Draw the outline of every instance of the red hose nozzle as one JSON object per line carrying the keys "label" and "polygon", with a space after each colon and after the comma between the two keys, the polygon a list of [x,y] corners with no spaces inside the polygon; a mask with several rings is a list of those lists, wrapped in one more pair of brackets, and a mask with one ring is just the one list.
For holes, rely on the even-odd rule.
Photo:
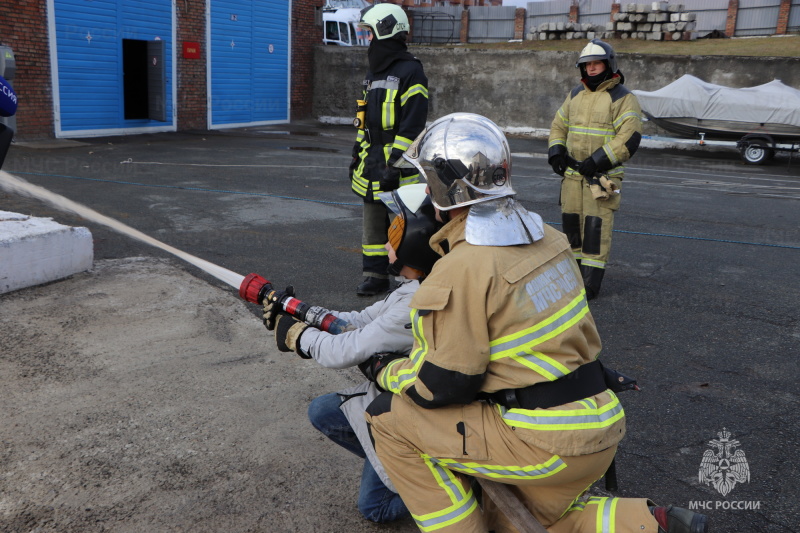
{"label": "red hose nozzle", "polygon": [[240,286],[239,291],[240,297],[251,303],[262,304],[266,292],[273,287],[269,281],[257,274],[251,273],[245,277]]}

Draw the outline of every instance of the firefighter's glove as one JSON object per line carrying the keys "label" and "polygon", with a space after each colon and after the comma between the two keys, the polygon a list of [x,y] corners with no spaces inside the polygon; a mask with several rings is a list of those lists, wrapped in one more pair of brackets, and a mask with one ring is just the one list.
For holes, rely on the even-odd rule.
{"label": "firefighter's glove", "polygon": [[557,153],[549,157],[548,162],[552,168],[555,173],[563,177],[568,167],[567,163],[566,154],[562,153]]}
{"label": "firefighter's glove", "polygon": [[599,177],[599,182],[603,189],[604,189],[610,194],[618,194],[619,189],[620,187],[613,181],[604,175]]}
{"label": "firefighter's glove", "polygon": [[591,156],[581,162],[578,171],[580,174],[588,178],[592,178],[597,171],[597,164]]}
{"label": "firefighter's glove", "polygon": [[286,298],[295,296],[294,288],[290,285],[284,291],[271,291],[264,297],[263,320],[265,327],[270,331],[274,330],[276,318],[279,312],[283,311],[283,303]]}
{"label": "firefighter's glove", "polygon": [[293,351],[305,359],[310,357],[300,349],[299,340],[304,331],[310,327],[308,325],[285,312],[280,312],[277,316],[275,324],[275,338],[278,349],[283,352],[289,352]]}
{"label": "firefighter's glove", "polygon": [[408,356],[400,354],[388,352],[390,353],[377,353],[358,365],[359,368],[369,381],[376,382],[380,372],[391,362],[397,359],[403,358]]}
{"label": "firefighter's glove", "polygon": [[381,190],[386,192],[395,190],[399,188],[400,178],[401,174],[399,169],[393,166],[391,162],[383,171],[379,181]]}
{"label": "firefighter's glove", "polygon": [[352,154],[352,158],[351,163],[349,167],[349,172],[352,173],[357,167],[360,161],[359,155],[361,147],[359,143],[355,143],[353,147]]}

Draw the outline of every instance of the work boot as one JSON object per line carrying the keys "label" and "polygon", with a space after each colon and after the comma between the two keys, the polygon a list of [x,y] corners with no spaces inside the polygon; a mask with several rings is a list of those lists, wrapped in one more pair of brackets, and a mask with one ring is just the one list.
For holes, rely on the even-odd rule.
{"label": "work boot", "polygon": [[587,300],[592,300],[599,294],[605,269],[588,266],[582,263],[580,267],[583,278],[586,291],[586,296]]}
{"label": "work boot", "polygon": [[708,533],[707,516],[682,508],[671,506],[659,506],[655,507],[651,506],[649,508],[659,525],[659,533]]}
{"label": "work boot", "polygon": [[372,296],[389,290],[389,280],[387,279],[379,278],[371,276],[366,276],[361,284],[357,288],[357,295],[362,296]]}

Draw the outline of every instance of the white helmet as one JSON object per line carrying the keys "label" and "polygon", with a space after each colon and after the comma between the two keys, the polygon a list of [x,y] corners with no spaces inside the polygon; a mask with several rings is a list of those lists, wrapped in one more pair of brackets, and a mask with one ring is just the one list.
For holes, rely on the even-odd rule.
{"label": "white helmet", "polygon": [[402,32],[408,32],[410,28],[408,18],[405,12],[400,6],[392,4],[383,3],[364,8],[361,12],[361,16],[358,26],[371,31],[376,39],[380,40],[393,38],[398,34]]}
{"label": "white helmet", "polygon": [[583,75],[585,75],[584,68],[584,64],[591,61],[604,61],[612,75],[618,71],[617,64],[616,55],[612,47],[608,44],[598,39],[592,39],[583,49],[580,54],[579,58],[576,63],[576,67],[580,68]]}
{"label": "white helmet", "polygon": [[429,185],[434,205],[442,211],[487,201],[516,194],[510,184],[511,164],[510,148],[504,134],[496,124],[485,117],[470,113],[453,113],[435,121],[419,135],[395,166],[401,168],[417,168]]}

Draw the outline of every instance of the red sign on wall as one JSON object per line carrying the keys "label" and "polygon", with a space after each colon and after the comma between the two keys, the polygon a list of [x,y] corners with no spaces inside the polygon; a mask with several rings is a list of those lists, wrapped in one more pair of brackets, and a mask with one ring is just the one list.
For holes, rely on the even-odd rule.
{"label": "red sign on wall", "polygon": [[200,43],[196,42],[183,42],[183,57],[189,59],[200,59]]}

